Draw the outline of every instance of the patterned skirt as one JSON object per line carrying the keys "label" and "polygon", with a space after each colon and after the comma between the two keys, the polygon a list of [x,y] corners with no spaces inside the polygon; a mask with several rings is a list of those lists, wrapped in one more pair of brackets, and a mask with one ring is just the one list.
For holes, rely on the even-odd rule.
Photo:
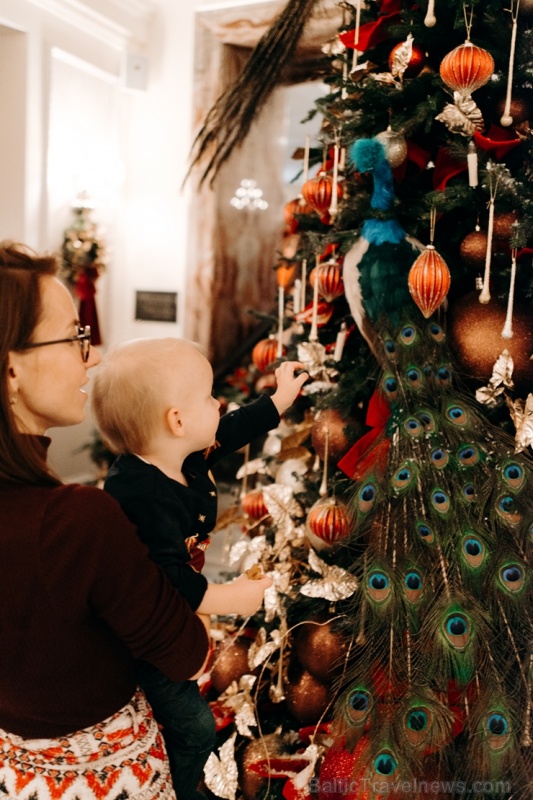
{"label": "patterned skirt", "polygon": [[113,715],[102,722],[68,736],[52,739],[26,739],[0,730],[0,800],[175,800],[163,739],[144,695],[139,689],[130,702]]}

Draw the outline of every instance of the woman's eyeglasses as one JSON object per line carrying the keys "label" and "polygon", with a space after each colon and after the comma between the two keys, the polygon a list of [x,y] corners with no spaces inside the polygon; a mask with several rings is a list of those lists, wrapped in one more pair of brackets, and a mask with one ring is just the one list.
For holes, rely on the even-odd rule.
{"label": "woman's eyeglasses", "polygon": [[82,359],[85,364],[89,357],[91,342],[91,330],[89,325],[78,327],[78,334],[72,337],[62,339],[28,344],[18,349],[23,350],[61,343],[65,343],[78,341],[80,343]]}

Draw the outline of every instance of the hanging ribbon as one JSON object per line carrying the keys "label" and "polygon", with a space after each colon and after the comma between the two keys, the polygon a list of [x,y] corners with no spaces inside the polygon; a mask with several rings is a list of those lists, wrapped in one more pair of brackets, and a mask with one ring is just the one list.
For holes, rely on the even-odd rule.
{"label": "hanging ribbon", "polygon": [[439,147],[437,154],[433,176],[433,187],[436,191],[440,191],[444,190],[449,180],[462,172],[467,171],[467,165],[466,160],[459,161],[452,158],[448,149],[443,147]]}
{"label": "hanging ribbon", "polygon": [[[359,36],[357,44],[357,51],[363,52],[374,47],[388,38],[388,27],[391,22],[400,15],[401,9],[401,4],[400,0],[383,0],[378,19],[360,26],[359,31]],[[355,28],[340,34],[340,40],[347,48],[354,49],[355,45]]]}
{"label": "hanging ribbon", "polygon": [[337,464],[340,469],[353,480],[358,480],[373,467],[377,466],[380,470],[385,468],[390,442],[388,438],[380,438],[384,433],[390,414],[390,409],[381,392],[377,389],[370,399],[365,422],[371,429],[356,442]]}
{"label": "hanging ribbon", "polygon": [[481,150],[489,154],[498,160],[503,159],[510,150],[521,144],[521,140],[508,131],[499,126],[492,124],[486,136],[481,135],[477,130],[473,136],[476,146]]}
{"label": "hanging ribbon", "polygon": [[96,281],[98,277],[98,270],[92,267],[87,267],[78,275],[75,285],[75,293],[80,298],[79,309],[80,326],[90,325],[91,331],[91,343],[94,345],[101,345],[101,339],[95,298],[96,290]]}

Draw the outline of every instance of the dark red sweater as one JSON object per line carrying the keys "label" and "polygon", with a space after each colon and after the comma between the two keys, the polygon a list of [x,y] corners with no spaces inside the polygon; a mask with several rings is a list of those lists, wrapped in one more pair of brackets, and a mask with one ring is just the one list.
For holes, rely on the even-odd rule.
{"label": "dark red sweater", "polygon": [[149,560],[146,549],[114,499],[95,487],[72,485],[53,487],[27,486],[0,484],[0,727],[27,738],[58,737],[91,725],[116,712],[134,693],[133,657],[146,659],[173,680],[185,680],[200,669],[207,652],[207,637],[203,626],[160,569]]}

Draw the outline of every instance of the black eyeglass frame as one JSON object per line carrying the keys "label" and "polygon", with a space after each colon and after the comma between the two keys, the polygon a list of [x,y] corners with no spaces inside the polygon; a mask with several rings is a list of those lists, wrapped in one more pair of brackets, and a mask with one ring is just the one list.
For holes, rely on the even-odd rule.
{"label": "black eyeglass frame", "polygon": [[91,342],[91,329],[89,325],[84,326],[78,326],[78,334],[75,336],[67,338],[42,342],[30,343],[18,349],[22,351],[24,350],[61,343],[65,343],[78,341],[80,343],[82,359],[84,363],[87,363],[89,357]]}

